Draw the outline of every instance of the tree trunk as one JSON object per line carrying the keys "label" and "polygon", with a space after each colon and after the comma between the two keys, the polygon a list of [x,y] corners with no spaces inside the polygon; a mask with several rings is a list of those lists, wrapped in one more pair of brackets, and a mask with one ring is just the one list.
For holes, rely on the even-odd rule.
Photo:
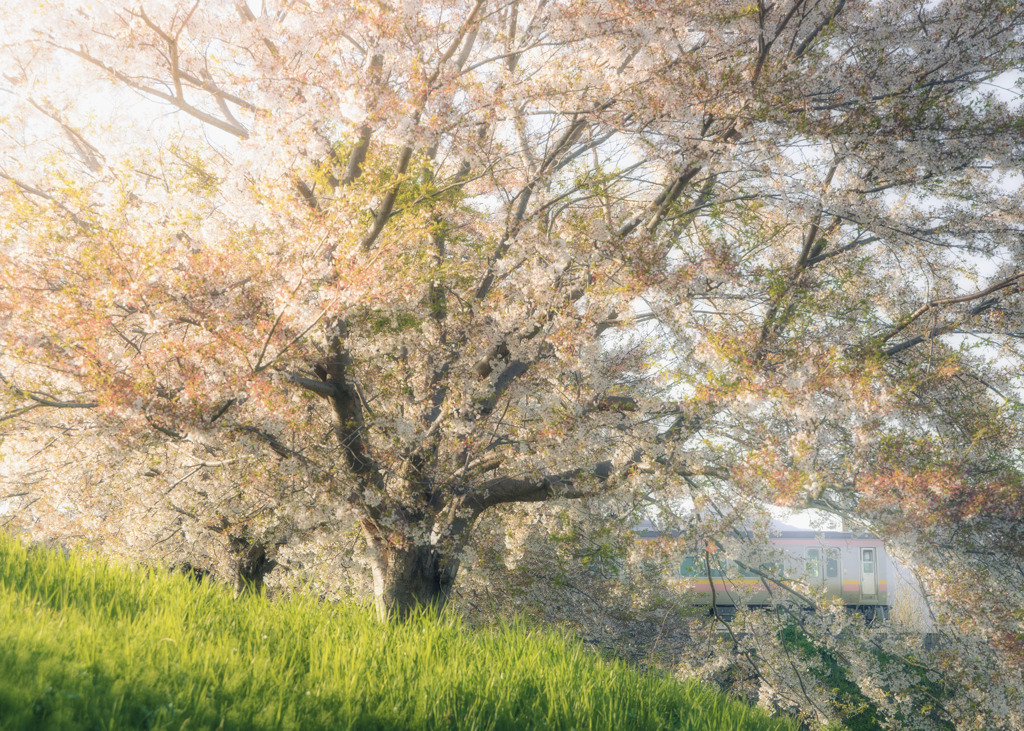
{"label": "tree trunk", "polygon": [[249,593],[258,595],[263,591],[265,575],[276,567],[276,562],[268,559],[265,546],[258,542],[252,543],[245,537],[232,536],[230,540],[232,553],[238,556],[235,562],[235,587],[236,597]]}
{"label": "tree trunk", "polygon": [[443,561],[436,547],[428,545],[409,548],[396,548],[392,546],[378,546],[378,555],[372,566],[374,585],[375,606],[381,619],[393,618],[404,619],[416,608],[425,607],[439,613],[448,599],[458,566],[455,560]]}

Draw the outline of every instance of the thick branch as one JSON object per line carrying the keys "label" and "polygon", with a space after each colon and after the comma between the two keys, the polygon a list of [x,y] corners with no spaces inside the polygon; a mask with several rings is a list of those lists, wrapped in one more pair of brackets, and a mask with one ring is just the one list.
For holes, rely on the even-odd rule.
{"label": "thick branch", "polygon": [[[538,169],[537,173],[519,192],[517,205],[503,237],[490,258],[486,272],[474,295],[477,300],[485,299],[495,282],[495,266],[508,252],[525,219],[525,215],[531,198],[544,177],[557,167],[589,124],[588,118],[575,115],[569,126],[548,152]],[[613,102],[607,101],[601,104],[596,105],[592,113],[596,114],[609,108]]]}
{"label": "thick branch", "polygon": [[[406,144],[402,150],[396,171],[397,183],[386,193],[370,230],[361,243],[363,250],[369,250],[381,233],[392,214],[402,183],[401,177],[406,173],[413,154],[413,144]],[[412,121],[414,127],[418,122],[422,111],[425,106],[430,93],[448,61],[452,58],[466,37],[467,31],[475,27],[476,20],[485,0],[477,0],[449,47],[439,60],[433,73],[426,83]],[[360,133],[360,140],[350,159],[349,168],[353,168],[353,160],[359,160],[354,164],[357,170],[365,158],[370,131],[365,124]],[[466,56],[475,38],[475,32],[467,42]],[[458,61],[460,68],[466,59],[462,58]],[[346,170],[346,179],[350,171]],[[380,57],[374,56],[375,61]],[[359,174],[353,169],[354,174]]]}
{"label": "thick branch", "polygon": [[56,401],[38,397],[29,393],[28,397],[41,406],[54,408],[69,409],[89,409],[98,407],[97,402]]}
{"label": "thick branch", "polygon": [[[364,122],[359,129],[358,141],[351,151],[341,182],[343,186],[351,184],[362,174],[362,166],[366,159],[373,131],[372,127],[368,123]],[[383,67],[383,54],[374,54],[371,58],[369,65],[371,88],[376,87],[379,82],[379,75]]]}
{"label": "thick branch", "polygon": [[293,372],[287,375],[288,380],[323,397],[330,398],[338,396],[339,392],[337,386],[333,383],[307,378],[299,375]]}
{"label": "thick branch", "polygon": [[29,103],[40,112],[58,124],[82,159],[83,163],[94,173],[98,172],[102,166],[102,156],[98,149],[84,138],[81,133],[68,124],[56,111],[45,107],[30,98]]}
{"label": "thick branch", "polygon": [[199,120],[224,131],[244,139],[249,137],[248,130],[200,110],[176,96],[138,82],[125,74],[109,66],[82,50],[54,45],[59,48],[75,55],[105,71],[115,78],[131,88],[169,103]]}
{"label": "thick branch", "polygon": [[47,201],[66,213],[77,226],[83,230],[90,231],[94,229],[94,225],[84,220],[67,206],[51,194],[17,179],[0,171],[0,178],[8,181],[24,192]]}
{"label": "thick branch", "polygon": [[283,459],[293,458],[306,465],[313,466],[312,461],[303,454],[288,447],[281,442],[277,437],[270,433],[253,426],[240,426],[236,428],[242,432],[254,435],[264,441],[277,455]]}
{"label": "thick branch", "polygon": [[[925,314],[939,307],[969,302],[987,297],[999,291],[1012,287],[1017,291],[1019,287],[1019,283],[1024,280],[1024,272],[1018,272],[980,291],[967,295],[932,300],[922,305],[903,319],[899,324],[877,339],[880,344],[886,342],[905,329]],[[998,299],[990,303],[982,303],[987,306],[974,308],[968,315],[972,316],[979,314],[990,308]],[[902,343],[895,352],[906,349],[909,345]],[[890,354],[887,350],[886,354]]]}
{"label": "thick branch", "polygon": [[362,173],[362,166],[366,159],[372,134],[372,129],[369,125],[364,123],[360,128],[358,140],[350,154],[346,169],[340,182],[343,186],[348,185],[355,181]]}
{"label": "thick branch", "polygon": [[7,420],[41,407],[64,409],[89,409],[98,407],[98,403],[94,401],[74,401],[55,398],[50,394],[22,389],[11,383],[0,373],[0,381],[7,385],[14,394],[18,397],[27,399],[33,402],[32,404],[19,408],[0,417],[0,421]]}
{"label": "thick branch", "polygon": [[347,333],[347,324],[342,320],[337,323],[338,330],[331,343],[331,359],[316,365],[315,370],[318,380],[291,373],[288,377],[290,381],[327,399],[332,407],[335,434],[341,447],[346,462],[351,472],[363,480],[364,487],[383,490],[384,481],[380,468],[368,454],[363,436],[364,424],[362,399],[356,386],[348,381],[348,369],[350,358],[344,344]]}
{"label": "thick branch", "polygon": [[799,45],[794,52],[794,57],[798,59],[802,56],[814,41],[821,33],[840,13],[844,8],[846,0],[839,0],[833,11],[826,15],[822,20],[808,35]]}
{"label": "thick branch", "polygon": [[[960,332],[956,325],[934,326],[927,334],[907,339],[884,350],[883,355],[892,356],[924,342],[928,341],[945,334]],[[978,315],[994,307],[1000,301],[997,296],[980,303],[969,311],[968,318]]]}
{"label": "thick branch", "polygon": [[[251,22],[255,22],[256,18],[248,6],[245,0],[235,0],[235,6],[236,10],[242,19]],[[275,44],[264,36],[263,42],[274,57],[278,56],[279,52]]]}
{"label": "thick branch", "polygon": [[501,504],[521,502],[539,502],[555,498],[579,499],[596,494],[599,485],[606,483],[613,473],[613,467],[611,461],[604,461],[589,467],[570,470],[560,473],[532,479],[528,478],[500,477],[485,482],[467,497],[466,501],[478,515],[488,508]]}
{"label": "thick branch", "polygon": [[645,212],[635,215],[618,229],[618,237],[623,238],[633,232],[649,214],[651,216],[648,231],[653,232],[664,217],[670,207],[680,196],[685,187],[700,170],[701,166],[692,166],[666,186],[662,192],[650,203]]}
{"label": "thick branch", "polygon": [[31,411],[41,407],[41,404],[32,404],[28,406],[16,409],[13,411],[6,414],[0,415],[0,422],[12,419]]}
{"label": "thick branch", "polygon": [[[373,226],[361,243],[361,247],[365,251],[370,249],[383,230],[392,213],[402,183],[400,179],[386,194],[381,203],[380,209],[374,219]],[[406,145],[401,152],[398,166],[395,173],[399,179],[406,173],[413,153],[412,145]]]}

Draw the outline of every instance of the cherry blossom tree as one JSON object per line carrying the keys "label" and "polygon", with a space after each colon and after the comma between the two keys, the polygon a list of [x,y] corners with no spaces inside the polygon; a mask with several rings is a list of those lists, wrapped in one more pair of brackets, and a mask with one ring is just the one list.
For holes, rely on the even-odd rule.
{"label": "cherry blossom tree", "polygon": [[[537,0],[371,3],[206,1],[53,2],[4,6],[0,302],[4,520],[38,538],[80,541],[136,558],[158,557],[236,574],[240,588],[259,583],[277,561],[305,575],[343,575],[359,589],[350,556],[364,554],[382,616],[448,600],[480,520],[544,521],[571,500],[626,528],[642,512],[669,520],[689,505],[708,519],[684,524],[684,541],[726,540],[748,511],[772,505],[815,507],[872,530],[918,568],[939,626],[959,631],[934,662],[965,682],[981,671],[998,693],[948,702],[942,717],[967,725],[1000,716],[1022,724],[1024,497],[1021,476],[1024,246],[1020,182],[1022,15],[1017,3],[986,0],[714,2]],[[820,613],[819,637],[835,630]]]}

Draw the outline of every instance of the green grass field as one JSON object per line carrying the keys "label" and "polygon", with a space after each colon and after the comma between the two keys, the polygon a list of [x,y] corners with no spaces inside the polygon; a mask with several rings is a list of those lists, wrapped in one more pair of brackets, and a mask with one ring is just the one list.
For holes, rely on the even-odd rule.
{"label": "green grass field", "polygon": [[300,596],[270,602],[260,597],[236,600],[224,585],[194,583],[179,575],[113,566],[92,558],[27,549],[0,532],[0,729],[422,729],[796,729],[789,719],[770,719],[762,712],[696,683],[679,683],[659,674],[639,674],[621,663],[604,661],[574,640],[513,626],[491,631],[469,631],[456,620],[419,617],[405,623],[380,624],[367,607],[322,603]]}

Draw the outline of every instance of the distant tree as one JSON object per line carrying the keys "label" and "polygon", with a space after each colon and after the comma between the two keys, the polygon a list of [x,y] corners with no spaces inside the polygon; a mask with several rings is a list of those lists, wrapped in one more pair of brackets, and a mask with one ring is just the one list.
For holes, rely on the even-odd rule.
{"label": "distant tree", "polygon": [[871,529],[919,567],[940,627],[963,630],[933,662],[981,693],[946,702],[942,713],[962,724],[1022,723],[1024,496],[1021,480],[1024,242],[1019,74],[1024,23],[1018,3],[992,0],[716,2],[517,0],[458,2],[60,2],[4,4],[0,299],[4,520],[44,539],[78,540],[137,557],[156,556],[227,570],[271,566],[266,550],[297,570],[330,573],[362,540],[382,616],[448,599],[479,517],[500,508],[513,530],[532,503],[590,498],[597,513],[627,523],[643,510],[670,517],[689,504],[714,518],[686,534],[722,539],[747,506],[814,506]]}

